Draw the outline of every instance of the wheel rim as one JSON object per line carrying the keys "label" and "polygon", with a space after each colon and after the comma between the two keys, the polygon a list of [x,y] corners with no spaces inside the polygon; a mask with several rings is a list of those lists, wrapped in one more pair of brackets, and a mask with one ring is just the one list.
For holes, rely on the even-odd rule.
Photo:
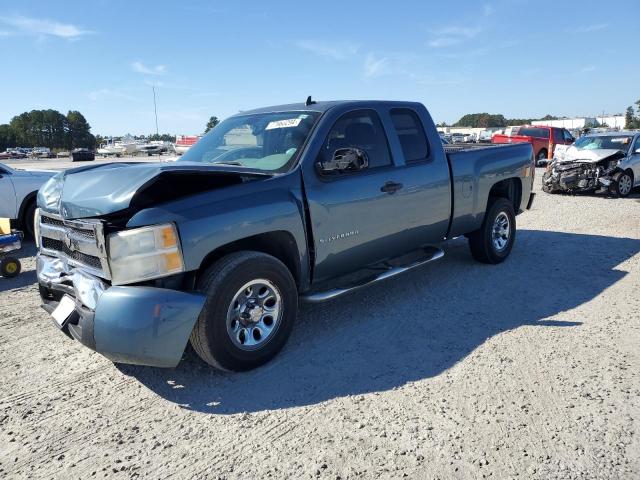
{"label": "wheel rim", "polygon": [[496,217],[494,221],[492,232],[492,242],[494,247],[496,251],[500,252],[506,248],[509,242],[510,236],[510,221],[508,215],[504,212],[500,212]]}
{"label": "wheel rim", "polygon": [[282,298],[279,290],[271,281],[264,279],[255,279],[242,286],[235,294],[228,309],[226,325],[228,334],[234,345],[243,350],[255,350],[260,348],[272,338],[280,325],[283,311]]}
{"label": "wheel rim", "polygon": [[8,263],[5,268],[7,273],[9,274],[13,274],[16,273],[17,269],[17,264],[13,263]]}
{"label": "wheel rim", "polygon": [[624,174],[619,178],[618,187],[619,193],[622,195],[626,195],[630,192],[631,188],[631,178],[628,174]]}

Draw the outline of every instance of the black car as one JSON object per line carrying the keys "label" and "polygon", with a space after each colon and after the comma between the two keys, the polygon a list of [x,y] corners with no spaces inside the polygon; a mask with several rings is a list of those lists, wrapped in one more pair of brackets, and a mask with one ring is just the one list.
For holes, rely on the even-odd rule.
{"label": "black car", "polygon": [[85,148],[77,148],[71,151],[71,158],[73,162],[78,161],[91,161],[95,160],[95,155],[93,151],[89,149]]}

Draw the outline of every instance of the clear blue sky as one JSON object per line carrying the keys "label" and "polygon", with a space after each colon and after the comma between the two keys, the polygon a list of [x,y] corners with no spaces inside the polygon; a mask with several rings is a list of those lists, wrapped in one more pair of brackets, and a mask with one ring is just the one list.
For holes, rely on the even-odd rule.
{"label": "clear blue sky", "polygon": [[81,110],[91,124],[93,133],[107,135],[151,133],[155,131],[151,85],[156,84],[160,132],[201,133],[210,114],[223,118],[246,108],[304,100],[310,93],[317,99],[407,99],[425,102],[436,121],[454,122],[466,112],[502,113],[509,117],[534,117],[546,114],[579,115],[620,112],[640,98],[640,1],[590,1],[502,0],[442,2],[412,1],[381,2],[340,0],[304,1],[147,2],[98,0],[64,1],[0,1],[0,123],[8,122],[14,115],[33,109]]}

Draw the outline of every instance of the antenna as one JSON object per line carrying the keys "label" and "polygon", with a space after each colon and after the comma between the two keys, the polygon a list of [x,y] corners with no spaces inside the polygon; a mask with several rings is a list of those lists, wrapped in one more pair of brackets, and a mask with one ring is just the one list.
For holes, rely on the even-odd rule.
{"label": "antenna", "polygon": [[309,106],[317,103],[313,100],[312,99],[312,95],[308,96],[304,105]]}
{"label": "antenna", "polygon": [[153,89],[154,107],[155,119],[156,129],[156,135],[159,135],[158,126],[157,109],[156,100],[155,87],[153,84],[152,89]]}

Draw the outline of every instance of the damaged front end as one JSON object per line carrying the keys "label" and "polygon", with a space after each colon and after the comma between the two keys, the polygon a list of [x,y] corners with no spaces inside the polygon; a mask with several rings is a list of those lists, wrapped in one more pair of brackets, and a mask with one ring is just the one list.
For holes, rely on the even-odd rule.
{"label": "damaged front end", "polygon": [[607,156],[596,161],[590,160],[582,160],[562,161],[555,158],[547,169],[542,178],[542,190],[548,193],[566,192],[570,193],[596,191],[604,188],[608,190],[612,183],[612,178],[618,171],[618,165],[621,159],[625,157],[624,152],[616,152],[611,155]]}

